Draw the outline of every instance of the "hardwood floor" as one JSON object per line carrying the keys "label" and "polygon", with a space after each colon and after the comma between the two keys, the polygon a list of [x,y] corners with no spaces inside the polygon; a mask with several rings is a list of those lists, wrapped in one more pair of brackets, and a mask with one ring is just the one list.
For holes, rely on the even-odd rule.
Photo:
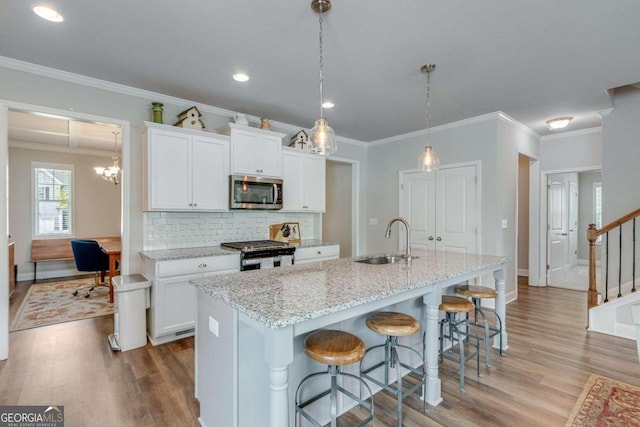
{"label": "hardwood floor", "polygon": [[[467,369],[466,394],[460,393],[455,362],[446,360],[440,365],[444,401],[427,414],[421,412],[422,405],[417,395],[406,398],[404,426],[562,426],[591,372],[640,386],[640,369],[634,341],[585,331],[586,293],[552,288],[532,288],[520,284],[518,300],[507,306],[509,349],[505,358],[492,353],[492,368],[482,368],[483,377],[477,378],[474,369]],[[110,352],[106,337],[113,329],[111,316],[10,333],[10,359],[0,362],[0,405],[33,404],[64,404],[67,426],[166,426],[197,426],[198,404],[193,395],[194,341],[190,338],[157,347],[150,346],[121,353]],[[375,396],[377,426],[394,426],[395,409],[392,395],[382,392]],[[343,425],[351,425],[358,416],[358,410],[340,417]]]}

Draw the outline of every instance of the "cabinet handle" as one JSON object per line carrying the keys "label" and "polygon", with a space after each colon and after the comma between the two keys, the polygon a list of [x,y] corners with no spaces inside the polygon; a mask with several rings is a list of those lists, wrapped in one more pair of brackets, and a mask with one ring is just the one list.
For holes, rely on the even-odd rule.
{"label": "cabinet handle", "polygon": [[441,241],[442,240],[441,237],[437,237],[436,239],[437,241]]}
{"label": "cabinet handle", "polygon": [[188,206],[193,206],[193,204],[191,203],[189,203]]}
{"label": "cabinet handle", "polygon": [[431,241],[434,240],[433,236],[429,236],[428,239],[429,240]]}
{"label": "cabinet handle", "polygon": [[317,255],[321,255],[322,253],[319,249],[317,252]]}
{"label": "cabinet handle", "polygon": [[193,206],[196,207],[197,205],[197,203],[194,203]]}
{"label": "cabinet handle", "polygon": [[206,268],[207,266],[207,264],[206,263],[202,263],[198,265],[198,268]]}

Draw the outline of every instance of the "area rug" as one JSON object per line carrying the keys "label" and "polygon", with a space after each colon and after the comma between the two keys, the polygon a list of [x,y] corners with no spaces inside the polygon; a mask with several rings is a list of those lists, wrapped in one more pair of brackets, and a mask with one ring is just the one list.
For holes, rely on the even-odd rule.
{"label": "area rug", "polygon": [[17,312],[11,327],[10,331],[16,331],[54,324],[100,316],[112,314],[114,310],[114,304],[109,302],[109,289],[105,287],[96,287],[89,297],[85,298],[85,292],[80,291],[77,296],[73,296],[73,290],[94,283],[94,277],[90,278],[69,280],[31,285],[20,308]]}
{"label": "area rug", "polygon": [[605,427],[640,427],[640,388],[604,377],[596,375],[591,375],[575,405],[564,427],[586,427],[590,426]]}

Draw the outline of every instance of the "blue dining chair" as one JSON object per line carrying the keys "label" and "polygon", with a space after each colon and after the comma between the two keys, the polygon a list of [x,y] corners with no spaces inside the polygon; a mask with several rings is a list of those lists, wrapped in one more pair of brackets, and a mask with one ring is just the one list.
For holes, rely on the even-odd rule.
{"label": "blue dining chair", "polygon": [[[103,252],[99,244],[94,240],[71,240],[71,244],[77,271],[95,272],[95,284],[88,286],[84,286],[75,290],[72,295],[76,296],[80,290],[86,289],[85,297],[88,298],[92,290],[100,286],[110,287],[108,283],[103,283],[106,273],[109,269],[109,256]],[[100,280],[98,276],[100,273]]]}

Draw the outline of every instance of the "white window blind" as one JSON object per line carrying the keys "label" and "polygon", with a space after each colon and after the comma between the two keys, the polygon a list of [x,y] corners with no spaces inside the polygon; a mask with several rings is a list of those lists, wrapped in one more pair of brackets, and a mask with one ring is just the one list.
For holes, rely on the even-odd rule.
{"label": "white window blind", "polygon": [[34,232],[36,236],[59,235],[72,235],[73,167],[65,165],[33,165],[33,171],[35,196],[34,205]]}

